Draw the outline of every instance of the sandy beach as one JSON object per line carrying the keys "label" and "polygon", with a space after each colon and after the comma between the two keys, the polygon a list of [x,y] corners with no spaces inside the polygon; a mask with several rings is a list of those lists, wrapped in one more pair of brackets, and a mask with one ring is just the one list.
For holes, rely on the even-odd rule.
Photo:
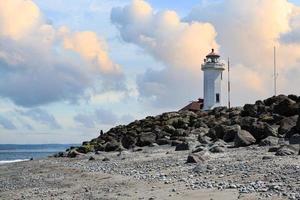
{"label": "sandy beach", "polygon": [[[186,164],[187,151],[174,151],[174,147],[162,146],[153,148],[149,147],[142,148],[135,152],[129,151],[109,153],[103,153],[98,155],[91,154],[76,158],[52,158],[0,165],[0,199],[99,199],[103,200],[124,199],[147,199],[216,199],[228,200],[237,199],[299,199],[300,189],[300,161],[299,156],[293,156],[277,157],[268,152],[268,148],[255,146],[242,148],[228,149],[226,153],[209,154],[210,159],[202,164]],[[95,160],[88,160],[92,155]]]}

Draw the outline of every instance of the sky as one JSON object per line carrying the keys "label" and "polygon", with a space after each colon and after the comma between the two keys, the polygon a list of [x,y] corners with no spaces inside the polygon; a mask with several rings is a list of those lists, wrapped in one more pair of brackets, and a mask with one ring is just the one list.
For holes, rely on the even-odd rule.
{"label": "sky", "polygon": [[[272,82],[273,64],[273,47],[276,46],[278,65],[278,94],[300,94],[300,0],[191,0],[187,1],[161,0],[16,0],[6,1],[2,0],[0,4],[0,144],[15,143],[23,144],[50,143],[77,143],[97,137],[100,131],[152,115],[178,110],[191,101],[203,96],[203,73],[200,68],[204,58],[213,48],[220,54],[224,63],[230,56],[232,75],[232,104],[238,106],[274,95]],[[227,74],[224,75],[222,101],[225,106],[227,100],[226,87]]]}

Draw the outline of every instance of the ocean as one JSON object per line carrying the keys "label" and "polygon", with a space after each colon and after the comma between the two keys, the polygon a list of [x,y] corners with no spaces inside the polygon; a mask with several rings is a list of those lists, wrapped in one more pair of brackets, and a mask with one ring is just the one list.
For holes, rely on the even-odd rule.
{"label": "ocean", "polygon": [[16,162],[22,161],[29,160],[32,158],[34,159],[45,158],[58,152],[63,151],[64,151],[71,146],[80,146],[77,144],[42,144],[26,145],[6,144],[0,144],[0,164],[2,164]]}

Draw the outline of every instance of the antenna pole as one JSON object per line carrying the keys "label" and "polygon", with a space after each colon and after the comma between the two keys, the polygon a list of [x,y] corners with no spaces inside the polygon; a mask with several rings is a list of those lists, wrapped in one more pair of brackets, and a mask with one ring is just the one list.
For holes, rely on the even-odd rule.
{"label": "antenna pole", "polygon": [[228,108],[231,108],[231,88],[230,77],[231,79],[230,74],[230,60],[228,57]]}
{"label": "antenna pole", "polygon": [[274,45],[274,94],[276,97],[277,93],[277,69],[276,54],[276,48]]}

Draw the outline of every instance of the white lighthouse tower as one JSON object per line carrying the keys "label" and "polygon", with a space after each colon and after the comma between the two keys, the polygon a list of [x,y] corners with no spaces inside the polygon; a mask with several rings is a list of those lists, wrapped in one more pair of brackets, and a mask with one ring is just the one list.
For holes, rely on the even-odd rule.
{"label": "white lighthouse tower", "polygon": [[204,71],[204,110],[209,110],[222,105],[221,101],[222,97],[221,86],[222,78],[222,74],[225,69],[224,64],[222,64],[219,60],[220,56],[214,52],[214,49],[212,49],[212,52],[206,56],[206,59],[204,59],[204,64],[202,64],[202,71]]}

